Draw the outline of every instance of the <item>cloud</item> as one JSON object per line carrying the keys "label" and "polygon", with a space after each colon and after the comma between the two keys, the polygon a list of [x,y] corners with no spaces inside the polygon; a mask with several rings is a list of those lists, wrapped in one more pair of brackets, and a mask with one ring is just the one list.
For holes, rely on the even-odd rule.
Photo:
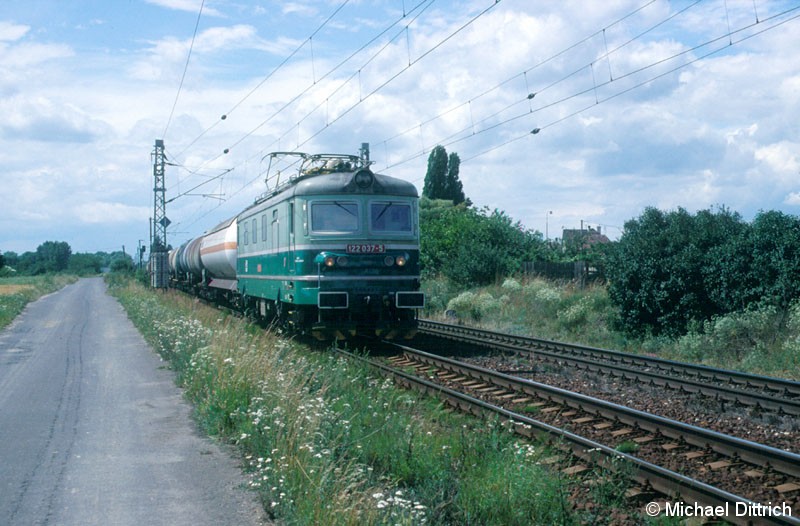
{"label": "cloud", "polygon": [[296,14],[307,17],[315,16],[318,12],[318,9],[310,5],[296,2],[286,2],[281,5],[281,10],[283,14]]}
{"label": "cloud", "polygon": [[788,178],[795,180],[797,175],[800,170],[800,163],[797,152],[800,151],[800,144],[794,143],[787,141],[781,141],[781,142],[764,146],[756,150],[754,156],[756,160],[764,163],[774,172]]}
{"label": "cloud", "polygon": [[0,45],[0,71],[6,71],[10,74],[16,73],[16,76],[22,76],[22,72],[18,70],[35,66],[47,61],[74,56],[74,52],[71,47],[61,44],[47,44],[24,43],[7,47]]}
{"label": "cloud", "polygon": [[0,122],[0,136],[10,141],[20,141],[29,140],[45,142],[87,143],[109,131],[108,126],[101,121],[94,119],[72,104],[61,104],[45,97],[27,98],[20,94],[10,99],[0,101],[0,111],[5,117]]}
{"label": "cloud", "polygon": [[794,206],[800,206],[800,192],[792,192],[786,196],[783,202],[786,204]]}
{"label": "cloud", "polygon": [[91,201],[74,207],[73,212],[78,219],[83,222],[89,224],[110,224],[143,222],[152,215],[151,207],[133,206],[117,202]]}
{"label": "cloud", "polygon": [[17,24],[5,21],[0,21],[0,42],[16,41],[20,39],[30,31],[30,26]]}
{"label": "cloud", "polygon": [[[269,42],[259,37],[257,29],[250,24],[238,24],[230,26],[218,26],[206,29],[196,35],[189,70],[190,74],[200,74],[211,71],[210,61],[203,61],[205,57],[225,53],[244,52],[253,50],[279,54],[288,49],[296,47],[296,42],[279,37],[273,42]],[[134,79],[149,80],[156,80],[175,77],[177,71],[182,71],[191,45],[191,38],[181,39],[170,36],[157,41],[150,42],[150,47],[145,53],[145,57],[135,62],[129,69],[129,73]],[[232,67],[237,69],[242,66],[237,59],[236,63],[227,60],[219,64],[218,69],[229,72]]]}
{"label": "cloud", "polygon": [[222,13],[215,9],[208,6],[209,3],[201,4],[201,0],[144,0],[148,3],[169,9],[194,13],[198,13],[202,4],[203,6],[202,15],[221,17]]}

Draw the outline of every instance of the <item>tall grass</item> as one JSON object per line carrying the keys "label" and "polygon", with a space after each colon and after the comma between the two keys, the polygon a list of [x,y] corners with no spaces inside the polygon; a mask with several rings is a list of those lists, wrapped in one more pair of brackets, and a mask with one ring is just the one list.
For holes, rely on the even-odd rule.
{"label": "tall grass", "polygon": [[501,284],[464,291],[454,290],[442,281],[430,281],[422,284],[427,296],[426,316],[442,319],[449,317],[464,323],[476,325],[489,329],[524,335],[534,335],[542,338],[580,342],[598,346],[618,347],[625,344],[625,338],[610,329],[610,321],[613,314],[605,288],[598,285],[581,289],[568,284],[560,285],[538,278],[525,280],[521,279],[507,278]]}
{"label": "tall grass", "polygon": [[444,410],[436,401],[394,387],[393,382],[332,352],[314,353],[291,341],[173,293],[154,294],[133,283],[113,288],[134,323],[171,366],[196,409],[198,419],[209,432],[239,444],[248,467],[250,486],[258,492],[269,515],[288,524],[472,524],[479,525],[579,524],[567,501],[568,487],[538,463],[548,453],[546,447],[520,443],[507,426],[482,422]]}
{"label": "tall grass", "polygon": [[60,275],[46,274],[48,275],[17,277],[0,277],[0,328],[7,326],[16,316],[20,314],[27,304],[46,294],[51,293],[62,288],[66,285],[76,281],[77,277],[69,275]]}
{"label": "tall grass", "polygon": [[615,311],[603,284],[580,288],[569,284],[561,285],[538,278],[522,279],[507,278],[502,284],[465,291],[454,290],[444,281],[430,281],[422,285],[429,297],[426,315],[434,318],[476,325],[488,329],[632,352],[646,352],[667,358],[795,379],[800,379],[800,301],[786,311],[770,306],[754,305],[746,312],[732,313],[694,326],[687,335],[675,339],[655,338],[632,339],[613,329]]}

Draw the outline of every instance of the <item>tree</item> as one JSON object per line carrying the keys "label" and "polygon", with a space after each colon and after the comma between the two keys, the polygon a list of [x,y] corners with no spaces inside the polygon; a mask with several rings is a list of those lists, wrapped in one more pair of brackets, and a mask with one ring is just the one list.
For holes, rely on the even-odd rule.
{"label": "tree", "polygon": [[423,196],[433,200],[444,199],[451,201],[456,205],[466,201],[462,184],[459,178],[460,159],[457,153],[451,153],[449,157],[444,147],[437,145],[431,152],[428,159],[428,165],[423,188]]}
{"label": "tree", "polygon": [[68,243],[64,242],[47,241],[37,247],[35,258],[35,265],[33,274],[38,274],[50,272],[57,272],[65,270],[67,268],[71,254],[71,248]]}
{"label": "tree", "polygon": [[421,241],[421,261],[425,275],[443,275],[457,284],[471,286],[491,283],[499,277],[518,272],[524,261],[534,259],[535,255],[545,250],[541,236],[523,228],[519,222],[515,222],[502,211],[495,210],[490,212],[488,208],[477,209],[463,205],[454,206],[450,201],[442,200],[433,201],[423,198],[420,207]]}
{"label": "tree", "polygon": [[800,218],[777,211],[760,212],[752,223],[732,236],[729,243],[715,251],[709,268],[715,301],[729,311],[745,310],[750,304],[759,303],[772,305],[784,309],[800,296]]}
{"label": "tree", "polygon": [[71,256],[69,261],[68,270],[72,273],[82,275],[98,274],[101,269],[101,258],[94,254],[80,253],[76,253]]}
{"label": "tree", "polygon": [[463,186],[459,178],[460,163],[460,159],[457,153],[453,152],[448,157],[446,181],[445,182],[445,194],[444,198],[451,200],[457,205],[465,201],[465,195],[463,191]]}
{"label": "tree", "polygon": [[[9,260],[9,264],[18,271],[19,275],[32,275],[36,269],[36,253],[28,251],[14,257],[13,263]],[[6,253],[8,259],[11,260],[10,254]]]}
{"label": "tree", "polygon": [[117,251],[117,254],[112,260],[110,264],[110,271],[117,273],[132,273],[134,270],[134,264],[133,259],[128,255]]}
{"label": "tree", "polygon": [[0,269],[2,269],[5,265],[5,259],[1,252],[0,254]]}
{"label": "tree", "polygon": [[4,265],[8,267],[16,269],[17,265],[18,265],[19,257],[17,253],[12,251],[6,251],[3,256],[4,260]]}
{"label": "tree", "polygon": [[633,334],[647,334],[675,336],[686,333],[692,322],[701,322],[728,311],[719,300],[721,296],[716,287],[719,283],[719,269],[715,260],[721,250],[746,227],[739,215],[722,208],[715,212],[704,210],[693,216],[681,208],[668,213],[650,207],[638,218],[625,223],[625,232],[608,258],[606,273],[609,283],[609,296],[618,309],[620,329]]}
{"label": "tree", "polygon": [[448,162],[447,153],[444,147],[437,145],[429,154],[427,170],[424,182],[423,191],[423,196],[433,199],[446,199],[445,193],[447,172],[447,164]]}

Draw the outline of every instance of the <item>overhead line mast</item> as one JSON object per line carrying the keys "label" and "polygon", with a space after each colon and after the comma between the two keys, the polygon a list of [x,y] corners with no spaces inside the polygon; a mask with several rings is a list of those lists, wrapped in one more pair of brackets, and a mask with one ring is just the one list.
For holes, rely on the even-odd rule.
{"label": "overhead line mast", "polygon": [[167,227],[170,222],[165,213],[165,151],[163,139],[156,139],[153,153],[154,195],[154,210],[150,244],[150,267],[151,287],[156,288],[166,288],[168,283],[168,248],[166,234]]}

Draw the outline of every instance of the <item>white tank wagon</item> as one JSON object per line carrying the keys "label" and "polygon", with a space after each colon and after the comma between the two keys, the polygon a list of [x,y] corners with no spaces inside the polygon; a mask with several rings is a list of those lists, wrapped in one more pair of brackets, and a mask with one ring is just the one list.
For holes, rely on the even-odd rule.
{"label": "white tank wagon", "polygon": [[200,247],[202,238],[195,238],[187,243],[178,254],[177,259],[177,265],[178,269],[184,272],[187,272],[195,276],[202,276],[203,268],[200,253]]}
{"label": "white tank wagon", "polygon": [[232,217],[218,225],[202,236],[200,246],[200,258],[206,273],[206,277],[210,279],[208,286],[230,290],[236,290],[237,262],[237,230],[236,217]]}
{"label": "white tank wagon", "polygon": [[176,260],[179,249],[174,249],[169,251],[168,256],[168,263],[171,274],[177,272]]}

